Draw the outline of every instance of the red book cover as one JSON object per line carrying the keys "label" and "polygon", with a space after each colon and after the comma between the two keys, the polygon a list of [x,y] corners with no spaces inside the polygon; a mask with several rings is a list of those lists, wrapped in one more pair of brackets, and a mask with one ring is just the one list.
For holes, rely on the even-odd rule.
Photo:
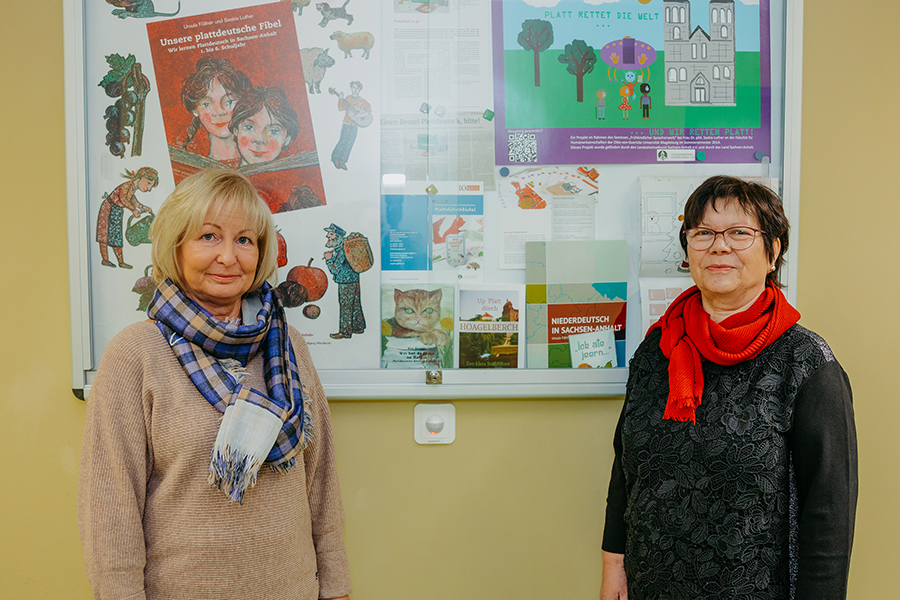
{"label": "red book cover", "polygon": [[610,330],[614,332],[616,339],[624,340],[626,321],[626,302],[571,303],[567,304],[548,304],[547,309],[549,325],[548,344],[568,344],[568,335]]}
{"label": "red book cover", "polygon": [[162,113],[174,176],[176,182],[205,167],[233,168],[247,175],[274,213],[325,205],[325,196],[302,70],[300,53],[291,2],[274,3],[148,23],[147,28]]}

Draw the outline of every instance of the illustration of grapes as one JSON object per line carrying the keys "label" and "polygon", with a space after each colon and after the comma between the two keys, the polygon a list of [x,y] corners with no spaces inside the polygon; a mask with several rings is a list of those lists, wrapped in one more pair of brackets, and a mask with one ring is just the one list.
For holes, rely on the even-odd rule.
{"label": "illustration of grapes", "polygon": [[132,54],[125,58],[118,54],[111,54],[105,57],[110,69],[98,85],[104,88],[107,95],[112,98],[117,98],[114,105],[107,107],[105,115],[107,128],[106,143],[112,155],[124,158],[126,145],[131,143],[131,156],[141,156],[143,128],[146,98],[150,89],[149,79],[142,74],[141,66]]}

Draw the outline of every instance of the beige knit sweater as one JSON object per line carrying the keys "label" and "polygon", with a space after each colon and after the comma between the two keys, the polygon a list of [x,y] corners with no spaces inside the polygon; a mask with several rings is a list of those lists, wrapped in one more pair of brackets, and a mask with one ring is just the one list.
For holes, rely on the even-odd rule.
{"label": "beige knit sweater", "polygon": [[[343,540],[343,513],[334,461],[333,439],[328,405],[305,343],[295,328],[289,328],[313,425],[313,440],[297,459],[297,467],[285,475],[261,468],[256,486],[248,490],[241,505],[231,504],[225,494],[207,483],[210,456],[221,416],[197,391],[154,323],[144,322],[128,327],[111,341],[104,354],[88,399],[78,492],[78,519],[87,573],[97,600],[308,600],[339,597],[350,593],[349,571]],[[247,365],[249,374],[244,383],[265,391],[262,352]]]}

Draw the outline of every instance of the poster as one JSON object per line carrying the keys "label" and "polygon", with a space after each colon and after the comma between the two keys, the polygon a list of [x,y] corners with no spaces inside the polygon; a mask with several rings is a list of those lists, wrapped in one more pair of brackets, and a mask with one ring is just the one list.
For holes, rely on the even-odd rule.
{"label": "poster", "polygon": [[[274,213],[326,205],[326,199],[303,74],[301,53],[297,39],[293,10],[289,3],[276,3],[147,23],[147,30],[160,101],[175,183],[204,167],[234,168],[246,174]],[[359,120],[372,119],[371,106],[359,104]]]}
{"label": "poster", "polygon": [[769,4],[767,0],[558,0],[493,0],[495,135],[496,164],[629,164],[674,162],[753,163],[771,154],[771,93],[769,46]]}

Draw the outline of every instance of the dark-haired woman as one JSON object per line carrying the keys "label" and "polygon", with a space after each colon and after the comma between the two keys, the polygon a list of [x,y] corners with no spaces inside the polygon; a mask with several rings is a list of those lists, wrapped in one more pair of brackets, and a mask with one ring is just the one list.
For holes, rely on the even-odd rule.
{"label": "dark-haired woman", "polygon": [[649,331],[631,361],[625,401],[614,439],[615,457],[609,489],[603,547],[602,600],[688,599],[833,600],[845,598],[857,498],[857,454],[851,392],[848,378],[823,339],[798,324],[800,316],[781,293],[778,275],[788,243],[789,225],[778,197],[765,186],[719,175],[701,184],[688,199],[680,237],[696,286],[685,291]]}

